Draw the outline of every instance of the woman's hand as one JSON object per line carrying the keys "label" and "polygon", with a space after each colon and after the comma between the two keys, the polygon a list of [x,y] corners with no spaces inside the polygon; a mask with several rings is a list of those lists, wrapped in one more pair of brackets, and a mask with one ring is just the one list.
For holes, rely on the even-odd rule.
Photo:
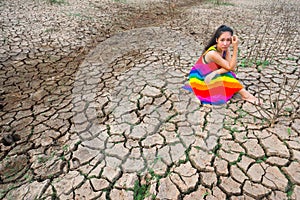
{"label": "woman's hand", "polygon": [[209,84],[209,83],[218,73],[215,71],[212,72],[206,75],[205,79],[204,80],[205,83],[208,84]]}
{"label": "woman's hand", "polygon": [[232,44],[234,48],[238,48],[238,37],[235,35],[233,35],[232,38]]}

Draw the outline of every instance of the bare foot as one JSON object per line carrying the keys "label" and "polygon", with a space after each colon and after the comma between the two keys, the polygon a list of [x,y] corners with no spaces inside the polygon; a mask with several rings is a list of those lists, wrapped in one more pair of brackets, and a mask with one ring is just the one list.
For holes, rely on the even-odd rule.
{"label": "bare foot", "polygon": [[261,105],[261,104],[258,98],[257,98],[251,94],[246,97],[242,97],[242,99],[256,105]]}

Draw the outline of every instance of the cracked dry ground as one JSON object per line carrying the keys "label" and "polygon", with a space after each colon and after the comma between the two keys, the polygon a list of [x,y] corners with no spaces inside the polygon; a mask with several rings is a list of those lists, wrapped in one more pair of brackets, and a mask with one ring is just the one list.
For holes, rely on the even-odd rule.
{"label": "cracked dry ground", "polygon": [[[0,2],[1,30],[0,34],[1,90],[0,199],[110,199],[114,200],[145,199],[182,199],[187,200],[210,199],[300,199],[300,167],[299,66],[299,1],[255,1],[241,0],[217,5],[210,2],[187,3],[155,1],[122,3],[106,1],[79,1],[71,0],[63,4],[49,4],[45,1],[18,0],[13,2],[4,0]],[[241,40],[237,76],[249,91],[260,97],[264,104],[260,107],[241,101],[239,96],[235,96],[228,104],[221,106],[204,106],[190,93],[180,88],[186,83],[189,70],[198,58],[203,45],[213,30],[222,23],[232,26]],[[270,63],[258,64],[267,55],[271,57]],[[256,65],[245,64],[246,60],[256,61]]]}

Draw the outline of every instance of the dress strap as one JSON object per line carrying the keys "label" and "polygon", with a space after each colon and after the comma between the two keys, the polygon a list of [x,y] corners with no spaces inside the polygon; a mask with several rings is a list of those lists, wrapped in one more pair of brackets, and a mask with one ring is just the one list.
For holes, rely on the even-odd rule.
{"label": "dress strap", "polygon": [[208,48],[202,56],[204,61],[204,63],[208,64],[206,63],[208,63],[205,58],[205,55],[210,51],[216,51],[216,50],[215,46],[212,46]]}
{"label": "dress strap", "polygon": [[208,48],[203,55],[204,56],[205,55],[210,51],[216,51],[216,47],[214,46],[212,46]]}

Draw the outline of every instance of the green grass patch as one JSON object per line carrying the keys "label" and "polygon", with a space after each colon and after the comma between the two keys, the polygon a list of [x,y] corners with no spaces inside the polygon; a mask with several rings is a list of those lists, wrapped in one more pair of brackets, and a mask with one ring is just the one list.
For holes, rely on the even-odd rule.
{"label": "green grass patch", "polygon": [[200,150],[201,150],[201,147],[199,146],[194,146],[195,149]]}
{"label": "green grass patch", "polygon": [[256,163],[261,163],[266,161],[267,159],[267,157],[265,155],[263,158],[256,160]]}
{"label": "green grass patch", "polygon": [[52,33],[58,31],[54,28],[47,28],[45,31],[45,33]]}
{"label": "green grass patch", "polygon": [[242,156],[246,155],[245,154],[244,152],[240,152],[240,153],[236,161],[230,162],[229,165],[235,165],[242,160]]}
{"label": "green grass patch", "polygon": [[256,63],[257,66],[260,66],[265,67],[271,64],[270,61],[266,60],[262,61],[263,60],[257,60]]}
{"label": "green grass patch", "polygon": [[287,107],[286,106],[285,111],[290,112],[294,111],[293,110],[293,108],[289,107]]}
{"label": "green grass patch", "polygon": [[241,60],[239,66],[244,68],[249,67],[253,65],[253,62],[245,58]]}
{"label": "green grass patch", "polygon": [[60,5],[65,4],[66,4],[68,3],[64,0],[47,0],[51,5],[56,4]]}
{"label": "green grass patch", "polygon": [[239,68],[240,67],[244,68],[252,66],[255,64],[257,67],[259,72],[267,66],[268,66],[272,63],[270,61],[266,60],[255,60],[257,61],[250,59],[250,60],[245,58],[241,60],[239,64]]}
{"label": "green grass patch", "polygon": [[160,180],[162,177],[163,176],[155,174],[154,170],[153,169],[149,169],[149,174],[150,174],[152,179]]}
{"label": "green grass patch", "polygon": [[294,192],[295,185],[291,182],[291,179],[289,175],[284,173],[281,169],[280,171],[282,172],[283,172],[283,173],[288,180],[288,183],[285,189],[288,200],[289,200],[293,199],[291,198]]}
{"label": "green grass patch", "polygon": [[296,61],[298,59],[293,57],[288,57],[286,60],[292,61]]}
{"label": "green grass patch", "polygon": [[209,2],[215,5],[228,6],[234,6],[234,4],[232,3],[227,2],[223,0],[209,0]]}
{"label": "green grass patch", "polygon": [[207,191],[202,195],[203,200],[204,199],[209,195],[211,194]]}
{"label": "green grass patch", "polygon": [[113,0],[114,2],[123,3],[127,3],[127,1],[125,0]]}
{"label": "green grass patch", "polygon": [[231,131],[232,133],[239,132],[240,132],[237,127],[232,127]]}
{"label": "green grass patch", "polygon": [[140,184],[140,183],[137,179],[134,184],[134,190],[133,188],[134,196],[134,200],[142,200],[149,196],[149,185],[144,184]]}
{"label": "green grass patch", "polygon": [[69,147],[70,146],[66,144],[66,145],[63,146],[63,151],[68,151]]}
{"label": "green grass patch", "polygon": [[287,132],[290,137],[292,133],[292,132],[291,128],[287,128]]}
{"label": "green grass patch", "polygon": [[241,109],[237,110],[237,111],[239,119],[240,118],[242,118],[248,115],[248,113],[244,110]]}
{"label": "green grass patch", "polygon": [[218,143],[220,142],[218,138],[218,141],[217,140],[218,144],[213,148],[212,152],[214,155],[218,155],[219,148],[220,150],[222,146],[222,144]]}
{"label": "green grass patch", "polygon": [[266,60],[262,61],[258,60],[257,62],[256,60],[257,71],[260,73],[266,66],[270,65],[270,62]]}

